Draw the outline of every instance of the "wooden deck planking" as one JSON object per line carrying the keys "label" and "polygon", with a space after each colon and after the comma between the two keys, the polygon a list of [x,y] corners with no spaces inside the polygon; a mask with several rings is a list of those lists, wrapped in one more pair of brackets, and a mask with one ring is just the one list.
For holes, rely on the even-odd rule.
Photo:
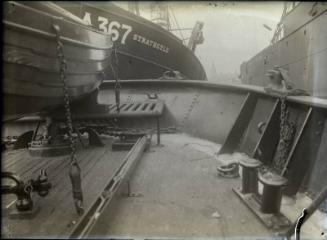
{"label": "wooden deck planking", "polygon": [[[71,222],[78,219],[78,215],[76,214],[75,209],[73,202],[70,182],[69,178],[65,178],[65,180],[60,183],[60,188],[57,189],[62,194],[55,194],[59,198],[51,202],[55,202],[58,204],[55,206],[51,205],[51,211],[47,214],[51,214],[51,220],[47,221],[42,227],[42,231],[44,234],[58,236],[59,233],[63,234],[68,233],[71,226]],[[93,168],[97,163],[101,162],[101,156],[98,158],[92,154],[90,157],[95,161],[89,161],[85,163],[82,174],[83,181],[82,185],[84,192],[87,191],[87,194],[84,193],[84,206],[88,206],[89,203],[85,199],[88,194],[89,196],[89,189],[85,186],[86,178],[85,178],[88,174],[89,169],[93,169]],[[69,209],[71,210],[66,212],[64,218],[63,217],[61,212],[55,209]],[[51,227],[54,224],[56,224],[57,230],[52,230]],[[57,220],[63,218],[63,220],[59,222]],[[68,176],[68,170],[67,173]]]}
{"label": "wooden deck planking", "polygon": [[[94,196],[98,196],[98,189],[103,189],[108,182],[110,177],[113,176],[116,171],[121,165],[123,161],[122,161],[127,154],[127,152],[116,152],[113,155],[111,151],[108,154],[101,158],[101,161],[92,168],[92,174],[88,174],[84,179],[84,183],[83,187],[89,192],[85,195],[84,200],[85,204],[88,205],[92,204],[95,199]],[[64,228],[60,235],[63,236],[72,230],[72,226]],[[71,218],[76,217],[75,213]]]}
{"label": "wooden deck planking", "polygon": [[24,157],[26,150],[22,149],[21,150],[7,151],[3,153],[2,154],[2,167],[6,167],[5,168],[9,167],[17,162],[19,162]]}
{"label": "wooden deck planking", "polygon": [[[27,154],[27,150],[21,150],[16,153],[18,153],[17,160],[15,159],[15,155],[9,156],[16,161],[12,161],[10,165],[9,163],[9,166],[3,166],[7,171],[18,170],[23,168],[27,165],[34,161],[34,159],[30,158]],[[6,159],[6,156],[3,156],[3,159]],[[14,151],[16,152],[15,149]]]}
{"label": "wooden deck planking", "polygon": [[[108,149],[102,155],[97,158],[97,160],[93,161],[86,167],[84,172],[82,173],[83,177],[83,187],[84,191],[87,191],[87,194],[84,194],[84,202],[85,206],[90,205],[99,194],[99,190],[103,184],[99,184],[99,182],[107,182],[107,180],[114,172],[120,165],[123,158],[117,151],[117,154],[111,156],[111,160],[107,158],[107,155],[111,155],[112,152]],[[59,235],[61,236],[66,234],[70,231],[72,226],[71,223],[75,219],[77,222],[78,217],[74,209],[65,215],[65,220],[58,223],[54,222],[58,227],[61,231]],[[72,193],[70,189],[70,181],[67,181],[64,185],[69,186],[68,190],[66,190],[64,194],[60,195],[61,197],[67,201],[61,201],[60,206],[57,208],[64,209],[69,209],[74,208],[72,197]],[[50,229],[52,223],[49,221],[43,226],[47,234],[52,235],[58,234],[58,232],[49,232],[49,227]],[[57,219],[62,217],[62,214],[58,211],[53,213],[52,220],[56,221]],[[98,184],[94,185],[92,190],[89,186],[92,181],[97,181]],[[101,169],[107,170],[105,171],[107,172],[101,175],[97,172]],[[124,156],[126,153],[123,153]]]}
{"label": "wooden deck planking", "polygon": [[[51,236],[58,236],[58,232],[65,232],[67,226],[71,226],[71,222],[78,219],[73,202],[71,188],[71,184],[68,175],[68,169],[65,169],[64,177],[61,180],[56,190],[53,194],[54,198],[51,199],[51,203],[46,205],[47,210],[43,212],[43,214],[38,216],[40,221],[50,215],[51,219],[42,224],[42,229],[40,229],[40,233],[44,235]],[[97,151],[90,151],[91,154],[84,158],[84,160],[90,160],[81,162],[82,176],[83,180],[82,185],[83,189],[88,193],[84,194],[85,199],[89,192],[85,185],[86,181],[85,176],[87,176],[90,169],[99,162],[101,163],[101,157],[103,157],[103,154],[110,150],[102,148]],[[58,209],[68,209],[71,211],[66,211],[64,216],[61,211],[55,211]],[[53,224],[57,224],[55,229],[51,227]],[[95,190],[99,193],[100,187]],[[90,196],[93,200],[96,196],[92,195],[94,196]],[[88,202],[85,202],[85,206],[87,206]],[[93,173],[94,176],[98,173]],[[57,222],[59,218],[61,221]]]}
{"label": "wooden deck planking", "polygon": [[[60,234],[67,235],[72,226],[71,222],[78,219],[73,202],[70,179],[68,173],[70,160],[68,156],[47,158],[34,158],[29,156],[27,152],[20,151],[14,151],[14,154],[3,154],[4,163],[11,163],[4,165],[9,168],[4,170],[15,170],[14,160],[18,167],[16,173],[24,172],[24,180],[37,177],[38,171],[45,166],[47,169],[49,180],[53,185],[49,195],[44,198],[39,197],[37,194],[33,194],[33,202],[40,207],[40,210],[35,218],[31,220],[23,219],[15,220],[4,217],[3,222],[7,227],[8,231],[15,237],[60,237]],[[79,148],[77,156],[82,172],[82,184],[84,195],[84,207],[87,208],[96,198],[108,180],[120,166],[127,152],[111,152],[110,140],[105,140],[106,145],[103,147],[95,147]],[[20,157],[27,158],[26,162],[21,163],[15,159],[15,154]]]}
{"label": "wooden deck planking", "polygon": [[[15,173],[19,173],[19,177],[23,180],[25,181],[31,178],[35,178],[39,175],[38,171],[43,167],[47,167],[48,176],[54,188],[56,186],[57,182],[56,178],[55,178],[62,170],[63,169],[67,168],[67,167],[69,163],[69,156],[58,157],[52,158],[38,158],[40,157],[35,158],[31,157],[27,151],[28,150],[24,150],[25,152],[25,159],[27,159],[26,163],[23,165],[26,167],[31,171],[26,171],[26,169],[22,168],[22,166],[16,170],[13,166],[9,169],[3,168],[8,171],[12,171]],[[76,157],[80,160],[79,161],[83,160],[83,154],[78,153]],[[32,168],[28,167],[29,163],[31,163],[31,158],[34,163]],[[58,171],[54,171],[54,169],[58,168],[59,167]],[[34,200],[37,202],[38,200],[39,199]],[[59,178],[59,182],[60,180],[62,178]],[[56,173],[56,175],[53,174]]]}

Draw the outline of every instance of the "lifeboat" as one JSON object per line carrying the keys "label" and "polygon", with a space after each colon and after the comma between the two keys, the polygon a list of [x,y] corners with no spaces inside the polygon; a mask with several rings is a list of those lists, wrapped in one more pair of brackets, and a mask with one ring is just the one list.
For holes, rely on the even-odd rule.
{"label": "lifeboat", "polygon": [[[69,97],[72,101],[87,95],[97,89],[104,77],[103,72],[110,67],[110,61],[112,42],[109,34],[100,32],[90,27],[82,20],[56,5],[52,3],[42,3],[48,11],[43,11],[15,2],[6,2],[4,6],[3,24],[4,28],[3,51],[3,66],[4,120],[14,119],[26,114],[43,112],[63,103],[64,99],[62,77],[64,77],[67,85]],[[59,72],[62,64],[66,65],[64,73]],[[59,45],[62,45],[62,58],[60,59]]]}

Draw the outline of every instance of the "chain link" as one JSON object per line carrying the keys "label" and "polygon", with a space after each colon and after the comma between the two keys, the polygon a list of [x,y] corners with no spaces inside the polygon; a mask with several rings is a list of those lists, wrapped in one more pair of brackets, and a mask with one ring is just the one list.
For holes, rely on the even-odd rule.
{"label": "chain link", "polygon": [[289,122],[288,118],[289,112],[287,109],[286,104],[286,96],[284,93],[280,98],[281,105],[280,120],[280,135],[279,142],[277,150],[277,158],[275,162],[274,163],[275,167],[279,170],[282,170],[287,160],[288,155],[295,131],[295,127],[293,123]]}
{"label": "chain link", "polygon": [[115,88],[114,86],[115,93],[115,97],[117,112],[121,111],[120,110],[120,93],[121,85],[119,81],[119,64],[117,54],[117,49],[116,42],[114,42],[111,57],[111,61],[110,63],[113,74],[113,76],[116,82],[115,83]]}
{"label": "chain link", "polygon": [[60,27],[57,25],[53,25],[54,29],[56,33],[56,40],[57,46],[56,48],[57,52],[57,56],[59,60],[60,79],[61,79],[63,85],[64,103],[66,120],[66,124],[68,128],[70,146],[71,150],[70,157],[70,163],[71,167],[70,171],[70,175],[73,186],[73,193],[75,205],[78,213],[81,214],[83,213],[83,198],[81,186],[80,184],[81,180],[80,172],[80,168],[77,161],[76,154],[75,140],[73,136],[73,128],[71,115],[70,104],[70,98],[67,85],[66,78],[67,63],[64,54],[63,48],[63,44],[60,39]]}
{"label": "chain link", "polygon": [[60,30],[58,26],[56,24],[54,27],[56,31],[57,52],[57,56],[59,60],[60,78],[61,79],[63,86],[64,100],[65,114],[66,118],[66,122],[68,129],[69,135],[69,139],[71,151],[71,155],[70,156],[71,160],[71,164],[77,164],[76,156],[75,155],[76,151],[75,144],[75,140],[73,136],[73,130],[71,114],[70,107],[70,99],[68,91],[68,87],[66,82],[66,78],[67,62],[66,62],[63,50],[63,45],[60,39],[60,33],[59,35]]}

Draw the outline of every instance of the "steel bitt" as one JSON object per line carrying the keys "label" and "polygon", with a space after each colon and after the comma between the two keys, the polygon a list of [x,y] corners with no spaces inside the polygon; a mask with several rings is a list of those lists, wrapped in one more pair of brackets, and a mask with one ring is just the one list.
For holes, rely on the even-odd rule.
{"label": "steel bitt", "polygon": [[258,193],[258,169],[261,165],[260,161],[255,159],[246,157],[247,158],[242,158],[239,162],[239,163],[242,167],[242,190],[241,190],[243,194],[251,193],[256,194]]}

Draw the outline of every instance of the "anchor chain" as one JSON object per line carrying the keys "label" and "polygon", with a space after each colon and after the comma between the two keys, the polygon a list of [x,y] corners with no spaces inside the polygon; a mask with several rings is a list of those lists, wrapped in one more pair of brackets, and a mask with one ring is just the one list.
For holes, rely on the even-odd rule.
{"label": "anchor chain", "polygon": [[277,149],[277,157],[274,163],[274,165],[278,170],[282,170],[287,160],[288,155],[295,133],[295,125],[294,123],[289,121],[288,119],[289,115],[289,110],[287,110],[286,101],[286,96],[284,93],[280,98],[281,103],[280,124],[280,136],[279,143]]}
{"label": "anchor chain", "polygon": [[119,68],[118,70],[119,64],[117,54],[117,49],[116,42],[114,42],[112,51],[110,64],[111,66],[115,81],[116,81],[115,84],[114,91],[115,89],[115,95],[116,107],[118,114],[120,110],[120,93],[121,85],[119,81],[119,73],[118,75]]}
{"label": "anchor chain", "polygon": [[72,184],[72,188],[75,207],[78,214],[81,215],[84,213],[83,202],[83,195],[81,185],[81,170],[77,161],[76,157],[76,153],[75,140],[73,136],[73,130],[71,114],[70,107],[70,97],[68,91],[68,87],[66,81],[66,77],[67,63],[65,59],[63,48],[63,44],[60,39],[60,27],[57,25],[53,25],[56,34],[57,52],[57,56],[59,60],[60,68],[60,78],[63,84],[64,102],[66,120],[66,124],[68,128],[70,146],[71,150],[70,157],[71,162],[70,163],[70,167],[69,176]]}

